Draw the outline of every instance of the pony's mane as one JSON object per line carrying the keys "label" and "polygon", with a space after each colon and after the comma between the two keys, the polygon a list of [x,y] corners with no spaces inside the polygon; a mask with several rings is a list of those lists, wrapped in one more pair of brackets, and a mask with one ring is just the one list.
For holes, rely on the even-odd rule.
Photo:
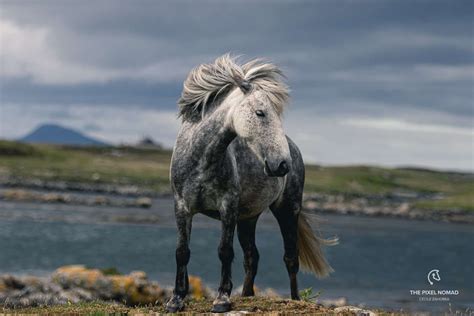
{"label": "pony's mane", "polygon": [[225,54],[209,64],[202,64],[192,70],[189,74],[183,85],[183,89],[182,94],[178,102],[179,114],[183,121],[198,122],[210,108],[220,103],[221,100],[226,97],[231,90],[236,87],[240,88],[244,93],[249,93],[252,91],[259,90],[267,96],[277,112],[280,116],[289,99],[289,90],[286,84],[282,81],[283,77],[281,70],[271,63],[265,62],[259,59],[252,60],[246,63],[239,65],[234,57],[229,54]]}

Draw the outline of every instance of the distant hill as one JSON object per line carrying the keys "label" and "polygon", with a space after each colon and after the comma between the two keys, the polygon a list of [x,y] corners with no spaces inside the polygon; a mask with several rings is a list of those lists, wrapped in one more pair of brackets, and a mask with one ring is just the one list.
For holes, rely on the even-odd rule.
{"label": "distant hill", "polygon": [[85,135],[73,129],[67,128],[59,125],[51,124],[45,124],[38,127],[27,135],[20,139],[21,142],[66,145],[94,146],[107,146],[108,144]]}

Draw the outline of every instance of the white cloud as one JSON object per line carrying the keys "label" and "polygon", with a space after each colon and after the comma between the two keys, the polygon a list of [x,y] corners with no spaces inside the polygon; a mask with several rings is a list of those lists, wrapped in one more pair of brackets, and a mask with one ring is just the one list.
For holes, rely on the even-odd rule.
{"label": "white cloud", "polygon": [[377,66],[361,68],[357,68],[346,70],[334,71],[328,75],[330,79],[340,80],[354,82],[370,82],[376,84],[382,82],[402,85],[411,84],[409,85],[431,82],[448,82],[468,80],[474,81],[474,65],[458,65],[454,66],[442,65],[420,64],[416,64],[409,67],[395,66]]}
{"label": "white cloud", "polygon": [[406,121],[378,118],[351,119],[338,117],[322,117],[314,110],[296,110],[288,112],[286,124],[288,134],[302,150],[304,161],[327,165],[365,164],[391,166],[417,166],[451,170],[474,170],[474,134],[472,129],[439,125],[420,125]]}
{"label": "white cloud", "polygon": [[73,84],[83,82],[93,81],[100,82],[106,80],[112,76],[113,72],[90,68],[86,66],[62,61],[49,43],[48,39],[51,33],[47,28],[36,28],[20,27],[13,23],[8,21],[0,21],[0,35],[2,48],[0,52],[2,65],[2,76],[7,77],[30,77],[36,82],[48,84],[60,83],[65,84]]}
{"label": "white cloud", "polygon": [[467,80],[474,81],[474,65],[462,65],[456,66],[442,65],[438,65],[422,64],[420,65],[415,65],[414,69],[416,74],[423,78],[427,78],[434,81],[452,81]]}
{"label": "white cloud", "polygon": [[[0,57],[1,63],[0,76],[5,77],[30,77],[35,83],[70,85],[85,83],[102,83],[117,79],[141,79],[153,82],[173,82],[184,78],[190,67],[177,58],[169,58],[151,62],[144,65],[113,68],[80,62],[78,58],[74,59],[66,58],[58,51],[53,44],[54,32],[46,27],[37,27],[19,26],[12,22],[5,20],[0,20],[0,40],[1,44]],[[107,49],[107,47],[94,47],[94,49]],[[107,54],[115,54],[108,50]]]}
{"label": "white cloud", "polygon": [[466,136],[474,137],[474,129],[472,128],[439,125],[427,124],[417,124],[405,121],[394,119],[366,118],[355,118],[351,119],[345,119],[341,121],[342,124],[361,128],[376,129],[380,130],[409,132],[422,133],[447,134]]}
{"label": "white cloud", "polygon": [[455,48],[459,48],[473,51],[474,49],[472,45],[470,37],[466,37],[460,34],[456,34],[459,36],[447,36],[430,32],[428,33],[413,29],[409,32],[404,28],[399,27],[397,28],[393,27],[391,28],[386,28],[376,29],[371,32],[368,39],[374,46],[382,49],[386,49],[392,47],[396,47],[397,49],[404,48],[418,48],[425,49],[428,47],[437,46],[441,46]]}

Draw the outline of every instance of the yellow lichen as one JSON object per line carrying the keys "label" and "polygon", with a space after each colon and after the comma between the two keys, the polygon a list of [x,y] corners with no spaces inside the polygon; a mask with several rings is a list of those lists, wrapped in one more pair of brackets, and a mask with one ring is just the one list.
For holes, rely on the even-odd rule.
{"label": "yellow lichen", "polygon": [[68,266],[59,267],[56,271],[56,275],[61,275],[71,279],[75,280],[83,286],[87,288],[92,288],[100,278],[104,278],[104,276],[100,270],[96,269],[88,269],[82,265],[72,265]]}
{"label": "yellow lichen", "polygon": [[129,276],[123,276],[116,275],[107,277],[111,280],[113,288],[113,292],[116,293],[127,293],[132,287],[136,287],[135,282],[133,278]]}
{"label": "yellow lichen", "polygon": [[[64,278],[72,281],[81,287],[93,289],[100,284],[110,286],[111,296],[130,305],[134,305],[153,304],[157,301],[162,301],[167,292],[163,290],[156,283],[147,281],[145,272],[135,271],[129,275],[104,275],[99,269],[88,269],[82,265],[73,265],[61,267],[56,270],[54,278],[61,280]],[[202,288],[202,283],[197,288]]]}
{"label": "yellow lichen", "polygon": [[195,299],[203,299],[205,296],[205,291],[202,280],[200,277],[190,275],[189,277],[190,293]]}

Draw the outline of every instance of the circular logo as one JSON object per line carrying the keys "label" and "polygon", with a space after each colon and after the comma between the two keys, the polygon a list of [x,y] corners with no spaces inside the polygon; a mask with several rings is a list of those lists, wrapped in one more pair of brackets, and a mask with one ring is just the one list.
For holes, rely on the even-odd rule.
{"label": "circular logo", "polygon": [[433,285],[434,283],[434,281],[439,282],[441,279],[438,269],[433,269],[428,273],[427,278],[430,285]]}

